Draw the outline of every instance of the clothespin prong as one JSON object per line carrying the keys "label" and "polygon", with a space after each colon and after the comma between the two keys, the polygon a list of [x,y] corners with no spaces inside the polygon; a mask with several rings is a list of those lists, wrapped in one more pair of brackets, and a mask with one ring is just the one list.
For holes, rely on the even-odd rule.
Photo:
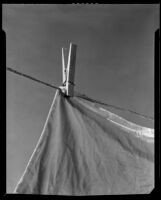
{"label": "clothespin prong", "polygon": [[75,71],[76,57],[76,53],[77,45],[70,43],[70,45],[68,57],[67,72],[67,85],[66,83],[67,89],[67,96],[72,96],[70,97],[74,96],[74,81]]}
{"label": "clothespin prong", "polygon": [[63,85],[66,81],[67,76],[66,72],[65,59],[64,52],[64,48],[62,48],[62,71]]}

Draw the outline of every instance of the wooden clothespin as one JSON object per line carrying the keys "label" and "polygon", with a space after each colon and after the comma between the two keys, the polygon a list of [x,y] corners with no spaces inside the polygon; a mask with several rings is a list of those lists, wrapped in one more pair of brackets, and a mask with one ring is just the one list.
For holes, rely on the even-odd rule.
{"label": "wooden clothespin", "polygon": [[77,46],[74,44],[70,43],[70,45],[68,57],[67,68],[66,66],[64,52],[64,48],[62,48],[62,66],[63,82],[63,86],[64,86],[62,91],[68,96],[72,97],[73,95],[74,97],[74,80],[75,72],[76,56],[76,52]]}

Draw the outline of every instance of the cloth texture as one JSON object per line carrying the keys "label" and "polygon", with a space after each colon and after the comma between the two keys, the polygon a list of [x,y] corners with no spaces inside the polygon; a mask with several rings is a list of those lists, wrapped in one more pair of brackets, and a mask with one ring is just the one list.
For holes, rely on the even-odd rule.
{"label": "cloth texture", "polygon": [[154,187],[154,130],[136,125],[102,108],[87,104],[83,101],[75,97],[71,98],[64,97],[62,93],[57,91],[56,95],[40,138],[22,177],[16,187],[14,193],[25,194],[39,194],[62,195],[101,195],[124,194],[141,194],[150,193]]}

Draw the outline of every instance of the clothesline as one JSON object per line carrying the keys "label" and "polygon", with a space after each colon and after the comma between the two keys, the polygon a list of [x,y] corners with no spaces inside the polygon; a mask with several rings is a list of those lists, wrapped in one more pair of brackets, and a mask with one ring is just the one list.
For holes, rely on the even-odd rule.
{"label": "clothesline", "polygon": [[21,72],[18,72],[18,71],[11,68],[7,67],[7,70],[19,75],[32,80],[45,85],[52,88],[57,89],[61,90],[60,89],[60,88],[56,86],[52,85],[48,83],[46,83],[40,80],[30,76],[30,75],[25,74]]}
{"label": "clothesline", "polygon": [[[83,94],[76,92],[76,97],[84,99],[91,102],[100,104],[105,106],[112,107],[112,108],[120,110],[126,112],[132,113],[146,119],[150,120],[154,120],[154,118],[153,117],[144,115],[128,109],[121,108],[117,106],[105,103],[98,100],[93,99]],[[18,72],[17,70],[7,67],[7,70],[14,73],[29,79],[37,82],[52,88],[56,89],[61,90],[61,88],[57,86],[52,85],[48,83],[42,81],[29,75],[25,74],[21,72]]]}

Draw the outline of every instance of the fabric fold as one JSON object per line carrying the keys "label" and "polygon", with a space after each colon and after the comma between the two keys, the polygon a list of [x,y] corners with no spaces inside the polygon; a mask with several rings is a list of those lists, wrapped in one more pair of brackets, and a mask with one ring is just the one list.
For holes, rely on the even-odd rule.
{"label": "fabric fold", "polygon": [[[100,195],[123,194],[135,194],[150,193],[154,187],[154,136],[153,138],[154,130],[136,125],[112,113],[103,109],[90,106],[81,101],[76,98],[65,98],[60,90],[56,95],[48,116],[41,136],[23,175],[18,183],[14,192],[22,194],[39,194],[62,195],[74,195],[78,196],[85,195]],[[138,136],[137,132],[141,130],[141,134]]]}

